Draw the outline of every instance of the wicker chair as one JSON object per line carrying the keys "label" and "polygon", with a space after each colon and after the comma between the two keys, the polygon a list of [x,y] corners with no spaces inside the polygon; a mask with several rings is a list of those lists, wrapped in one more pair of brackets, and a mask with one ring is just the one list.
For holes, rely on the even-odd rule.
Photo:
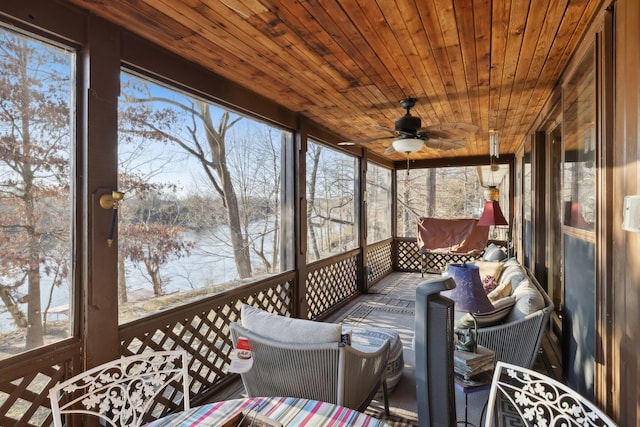
{"label": "wicker chair", "polygon": [[604,426],[613,427],[617,425],[599,409],[579,394],[568,387],[540,373],[515,365],[499,362],[496,366],[489,394],[487,415],[485,426],[489,427],[494,424],[494,418],[502,421],[507,425],[524,425],[513,418],[518,418],[527,426]]}
{"label": "wicker chair", "polygon": [[367,408],[382,385],[385,413],[388,414],[388,400],[386,390],[385,372],[389,350],[388,340],[375,352],[365,353],[339,343],[301,344],[284,343],[268,339],[249,330],[236,323],[230,324],[234,344],[240,336],[247,338],[252,352],[253,365],[250,371],[240,374],[248,397],[263,396],[287,396],[311,399],[332,403],[361,411]]}
{"label": "wicker chair", "polygon": [[545,307],[529,315],[525,318],[493,326],[479,328],[477,334],[477,343],[495,351],[495,360],[513,364],[528,368],[532,367],[537,357],[543,336],[549,324],[550,316],[554,308],[554,304],[532,275],[527,273],[529,279],[536,287],[545,301]]}
{"label": "wicker chair", "polygon": [[189,382],[186,351],[169,351],[149,352],[121,358],[90,369],[52,387],[49,392],[54,426],[59,427],[70,424],[62,422],[62,414],[84,414],[98,417],[103,425],[114,427],[125,426],[137,427],[162,416],[175,409],[189,409]]}

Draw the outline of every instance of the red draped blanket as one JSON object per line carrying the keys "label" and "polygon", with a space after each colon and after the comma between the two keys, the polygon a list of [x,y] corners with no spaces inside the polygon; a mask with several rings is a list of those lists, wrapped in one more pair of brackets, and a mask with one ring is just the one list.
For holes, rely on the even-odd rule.
{"label": "red draped blanket", "polygon": [[469,254],[480,254],[484,249],[488,240],[489,227],[477,225],[478,220],[474,219],[447,219],[420,217],[418,220],[418,233],[417,240],[420,251],[452,253]]}

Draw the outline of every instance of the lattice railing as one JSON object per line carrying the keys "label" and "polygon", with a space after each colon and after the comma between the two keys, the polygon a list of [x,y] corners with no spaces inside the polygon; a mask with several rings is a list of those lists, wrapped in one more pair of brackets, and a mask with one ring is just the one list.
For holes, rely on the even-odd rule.
{"label": "lattice railing", "polygon": [[[206,396],[231,377],[227,372],[232,346],[229,330],[229,322],[239,320],[242,302],[282,315],[290,316],[296,311],[293,306],[295,272],[289,272],[259,283],[249,284],[203,300],[155,314],[121,326],[119,332],[122,355],[138,354],[145,351],[183,349],[189,354],[190,395],[198,397]],[[23,354],[18,368],[2,371],[3,382],[0,386],[0,425],[43,426],[51,425],[51,416],[48,398],[48,390],[52,385],[73,375],[72,360],[80,367],[81,346],[78,342],[72,345],[48,347],[32,362]],[[306,279],[305,297],[309,307],[308,318],[314,319],[358,292],[358,280],[359,252],[355,250],[310,266]],[[391,240],[369,247],[369,258],[373,276],[380,277],[391,269]]]}
{"label": "lattice railing", "polygon": [[120,330],[121,350],[122,355],[136,354],[149,350],[161,350],[184,349],[189,353],[189,374],[191,379],[190,390],[192,396],[202,395],[229,375],[227,369],[233,348],[228,323],[239,320],[242,302],[282,315],[292,315],[293,272],[260,283],[244,286],[190,305],[174,309],[150,318],[146,318],[123,326]]}
{"label": "lattice railing", "polygon": [[367,288],[371,286],[393,270],[392,247],[392,240],[390,239],[371,245],[367,246],[367,265],[369,269]]}
{"label": "lattice railing", "polygon": [[445,269],[448,264],[460,264],[472,261],[477,258],[478,255],[434,252],[424,251],[420,252],[421,260],[421,273],[440,273]]}
{"label": "lattice railing", "polygon": [[[246,285],[206,299],[159,313],[124,325],[120,329],[121,355],[129,355],[151,350],[185,349],[189,354],[190,391],[192,396],[205,396],[231,376],[226,373],[232,348],[228,324],[239,319],[241,304],[246,303],[280,315],[290,316],[297,310],[293,306],[295,272],[289,272],[258,283]],[[77,342],[72,344],[66,342],[22,354],[16,364],[0,367],[0,426],[17,425],[30,427],[51,425],[51,418],[48,397],[48,389],[58,381],[73,375],[73,364],[80,366],[81,345]],[[310,265],[305,282],[304,297],[308,305],[308,319],[315,319],[358,292],[358,267],[360,263],[359,250],[353,251]],[[369,286],[392,270],[395,253],[395,270],[420,272],[421,259],[415,239],[401,238],[377,243],[367,248]],[[428,268],[439,269],[446,259],[435,259]]]}
{"label": "lattice railing", "polygon": [[357,252],[351,252],[340,257],[336,257],[310,265],[306,281],[306,299],[309,308],[308,313],[308,319],[314,319],[343,300],[357,293],[358,291],[357,280],[359,257]]}
{"label": "lattice railing", "polygon": [[418,246],[415,238],[397,238],[393,241],[396,248],[397,257],[396,262],[396,270],[401,271],[412,272],[414,271],[419,272],[421,268],[421,263],[420,256],[418,252]]}
{"label": "lattice railing", "polygon": [[20,426],[31,427],[51,425],[52,421],[48,392],[50,388],[73,371],[72,366],[74,362],[79,364],[80,345],[77,343],[51,346],[20,355],[15,363],[10,363],[0,371],[0,376],[3,380],[0,384],[0,426]]}
{"label": "lattice railing", "polygon": [[[398,255],[395,268],[399,271],[416,271],[424,273],[440,273],[447,264],[468,262],[473,260],[481,255],[474,255],[450,253],[419,251],[418,245],[415,238],[398,238],[393,241]],[[496,240],[490,239],[487,244],[492,243],[498,246],[507,254],[508,244],[506,240]]]}

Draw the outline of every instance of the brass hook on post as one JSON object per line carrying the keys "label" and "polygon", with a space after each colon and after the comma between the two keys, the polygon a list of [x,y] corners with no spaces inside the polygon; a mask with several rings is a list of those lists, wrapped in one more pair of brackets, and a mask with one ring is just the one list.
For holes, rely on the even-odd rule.
{"label": "brass hook on post", "polygon": [[108,237],[107,242],[108,246],[111,247],[113,242],[113,239],[117,217],[117,212],[119,207],[121,203],[124,198],[125,192],[113,191],[112,190],[111,194],[107,193],[100,196],[99,203],[102,208],[107,209],[113,209],[113,213]]}
{"label": "brass hook on post", "polygon": [[118,209],[119,205],[124,197],[125,193],[117,191],[112,191],[110,194],[108,193],[101,195],[99,201],[101,207],[105,209]]}

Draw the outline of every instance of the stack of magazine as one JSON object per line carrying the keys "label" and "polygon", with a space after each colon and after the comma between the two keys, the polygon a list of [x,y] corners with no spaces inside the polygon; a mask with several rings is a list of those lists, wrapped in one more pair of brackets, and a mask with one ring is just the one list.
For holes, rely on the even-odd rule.
{"label": "stack of magazine", "polygon": [[482,346],[478,345],[476,352],[454,351],[454,369],[455,373],[467,380],[472,379],[483,373],[489,372],[494,369],[494,351]]}

